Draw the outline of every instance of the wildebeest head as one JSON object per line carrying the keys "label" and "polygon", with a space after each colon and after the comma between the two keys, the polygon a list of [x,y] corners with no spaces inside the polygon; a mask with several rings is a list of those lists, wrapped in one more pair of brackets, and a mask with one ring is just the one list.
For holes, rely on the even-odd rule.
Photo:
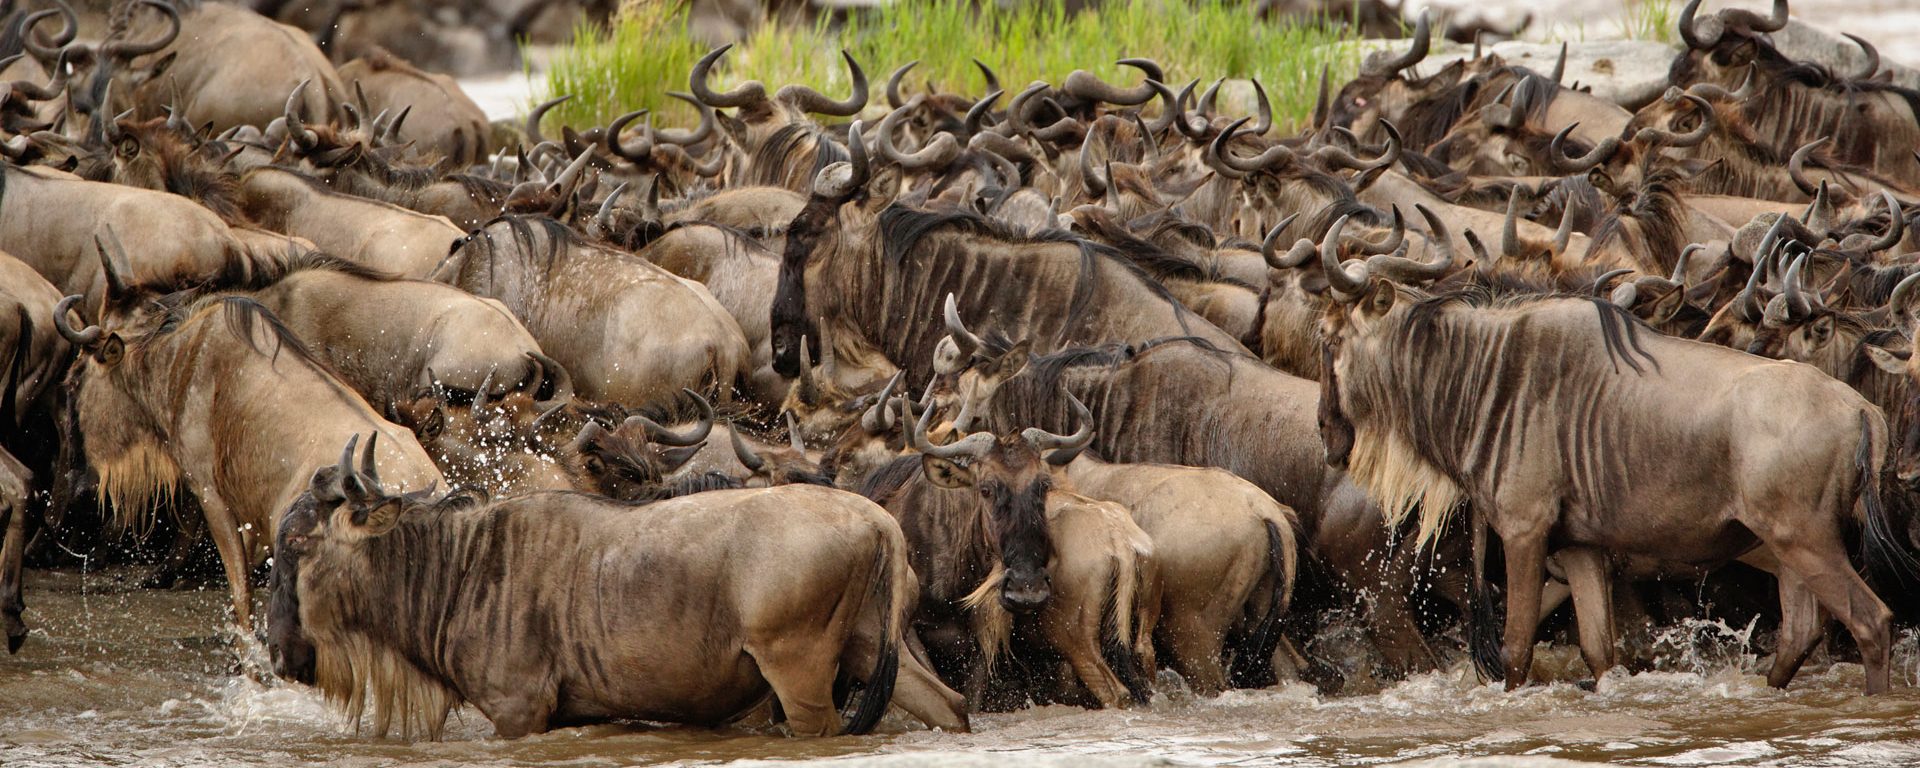
{"label": "wildebeest head", "polygon": [[[349,494],[364,494],[369,490],[355,479],[352,456],[360,436],[355,435],[344,449],[339,463],[316,470],[308,491],[296,499],[283,514],[273,546],[268,609],[268,644],[275,676],[309,685],[315,681],[315,648],[303,629],[299,615],[298,570],[301,558],[315,537],[325,535],[324,523],[332,518],[334,512],[349,501]],[[373,433],[362,456],[363,471],[378,476],[372,464],[379,433]]]}
{"label": "wildebeest head", "polygon": [[389,419],[413,431],[423,447],[456,485],[477,485],[502,493],[564,486],[559,468],[548,456],[552,444],[542,440],[543,417],[567,405],[573,398],[572,382],[564,367],[542,353],[528,353],[532,373],[525,381],[497,383],[491,371],[474,391],[458,391],[433,378],[431,368],[425,373],[431,381],[408,401],[390,404]]}
{"label": "wildebeest head", "polygon": [[1396,120],[1403,118],[1412,105],[1431,98],[1459,84],[1466,69],[1461,62],[1456,62],[1434,75],[1424,78],[1402,77],[1402,72],[1424,60],[1429,52],[1431,37],[1429,12],[1423,11],[1412,34],[1410,48],[1402,53],[1383,55],[1366,63],[1356,77],[1344,85],[1328,106],[1328,125],[1348,128],[1363,136],[1369,134],[1382,118]]}
{"label": "wildebeest head", "polygon": [[[111,85],[118,80],[121,93],[130,94],[140,85],[161,76],[173,62],[172,55],[136,66],[134,60],[165,49],[178,37],[181,29],[180,13],[173,5],[163,0],[136,0],[118,7],[112,15],[108,33],[103,41],[93,46],[69,44],[63,52],[76,71],[91,70],[85,80],[70,89],[71,104],[77,113],[91,116],[95,122],[112,119],[116,108]],[[142,6],[149,6],[164,15],[168,29],[156,35],[147,31],[148,25],[134,23]],[[75,28],[71,9],[62,7],[60,12],[67,17],[68,30]]]}
{"label": "wildebeest head", "polygon": [[834,485],[832,479],[823,472],[820,464],[808,457],[806,446],[799,425],[789,410],[784,415],[788,431],[788,443],[784,445],[769,445],[756,450],[745,441],[737,428],[730,428],[729,437],[736,459],[751,473],[742,481],[746,487],[769,487],[792,484]]}
{"label": "wildebeest head", "polygon": [[1092,417],[1083,404],[1068,395],[1081,426],[1075,434],[1064,437],[1033,427],[1016,434],[996,436],[989,432],[975,432],[946,445],[933,445],[925,434],[933,409],[923,412],[908,435],[911,447],[922,454],[922,470],[934,485],[950,489],[974,487],[986,502],[990,540],[998,547],[1004,576],[1000,583],[1000,603],[1011,611],[1032,611],[1044,605],[1052,594],[1048,568],[1054,553],[1047,520],[1046,498],[1054,483],[1050,467],[1067,464],[1089,444],[1093,437]]}
{"label": "wildebeest head", "polygon": [[653,500],[662,497],[664,479],[683,466],[699,452],[712,428],[714,415],[710,404],[696,393],[683,390],[695,400],[701,412],[701,420],[686,432],[676,432],[642,415],[631,415],[611,430],[590,419],[562,454],[577,490],[612,498],[633,501]]}
{"label": "wildebeest head", "polygon": [[827,165],[816,177],[808,201],[789,226],[770,316],[773,370],[789,379],[801,375],[800,349],[804,338],[812,340],[809,351],[813,359],[821,359],[820,331],[808,311],[806,289],[810,272],[817,272],[836,261],[843,249],[878,248],[874,235],[880,212],[891,204],[898,189],[896,166],[872,169],[862,137],[863,123],[855,120],[848,132],[850,160]]}

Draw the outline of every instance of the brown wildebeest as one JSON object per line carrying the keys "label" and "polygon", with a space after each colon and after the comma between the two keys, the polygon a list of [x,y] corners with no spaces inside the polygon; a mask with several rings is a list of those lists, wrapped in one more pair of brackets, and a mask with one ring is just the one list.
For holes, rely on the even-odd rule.
{"label": "brown wildebeest", "polygon": [[1003,655],[1018,648],[1027,636],[1064,657],[1077,680],[1047,681],[1090,693],[1092,705],[1110,708],[1149,700],[1147,674],[1153,665],[1152,635],[1160,601],[1160,579],[1152,542],[1122,506],[1054,489],[1046,458],[1076,455],[1092,437],[1091,423],[1084,420],[1078,433],[1065,437],[1034,428],[1005,436],[977,432],[949,445],[932,445],[925,434],[930,408],[909,431],[909,443],[921,456],[901,457],[865,481],[862,494],[881,503],[900,520],[910,545],[915,572],[923,579],[921,612],[915,623],[929,650],[963,685],[975,706],[986,704],[989,682],[1020,682],[1026,686],[1017,696],[1050,699],[1055,692],[1037,680],[1001,681],[993,673]]}
{"label": "brown wildebeest", "polygon": [[334,448],[352,434],[376,433],[383,436],[384,457],[400,486],[418,489],[445,480],[408,431],[386,421],[320,363],[311,350],[263,306],[243,297],[211,296],[170,303],[130,287],[105,245],[99,247],[109,286],[102,323],[75,330],[68,313],[79,297],[69,296],[53,308],[53,325],[85,354],[73,371],[73,399],[86,462],[98,478],[102,501],[114,505],[117,525],[132,525],[154,499],[165,497],[183,482],[197,497],[228,578],[237,625],[251,632],[248,570],[270,547],[279,512],[302,492],[311,469],[331,464]]}
{"label": "brown wildebeest", "polygon": [[[168,16],[174,33],[161,37],[165,45],[143,60],[112,66],[103,58],[88,85],[104,90],[107,77],[119,80],[115,90],[129,95],[125,104],[117,106],[98,101],[102,108],[95,116],[110,115],[131,106],[141,118],[163,117],[170,107],[193,125],[211,122],[216,133],[239,126],[267,127],[285,109],[289,94],[302,82],[312,83],[295,109],[311,119],[332,119],[347,94],[331,63],[306,34],[236,5],[200,0],[173,0],[171,8],[158,0],[137,0],[120,12],[135,18],[142,4],[152,5]],[[154,25],[136,19],[129,29],[152,29]]]}
{"label": "brown wildebeest", "polygon": [[413,145],[413,152],[463,166],[484,162],[490,153],[490,125],[485,114],[453,79],[443,74],[425,72],[377,46],[374,50],[339,67],[337,77],[365,99],[357,106],[367,120],[386,112],[399,122],[393,133],[397,143]]}
{"label": "brown wildebeest", "polygon": [[[436,499],[429,493],[389,493],[380,486],[371,457],[354,471],[351,442],[339,465],[316,472],[306,494],[289,505],[276,544],[276,569],[291,566],[275,593],[274,646],[313,652],[313,680],[356,721],[371,702],[377,733],[393,725],[437,736],[448,712],[463,701],[475,703],[506,739],[577,723],[626,718],[724,725],[759,705],[772,690],[795,735],[866,734],[893,703],[934,728],[967,729],[960,696],[944,686],[905,648],[914,584],[900,527],[878,506],[850,493],[810,486],[708,492],[640,505],[569,493],[540,493],[498,502],[458,494]],[[836,682],[861,684],[861,700],[844,726],[835,705]]]}
{"label": "brown wildebeest", "polygon": [[424,214],[387,203],[335,192],[317,179],[281,168],[258,168],[242,177],[237,194],[243,211],[266,229],[304,238],[323,251],[379,271],[410,278],[424,278],[435,270],[466,233],[441,216]]}
{"label": "brown wildebeest", "polygon": [[33,448],[20,442],[36,440],[35,433],[24,430],[32,413],[46,408],[60,372],[72,358],[69,344],[46,319],[43,308],[60,299],[58,291],[28,265],[0,251],[0,427],[7,435],[0,443],[0,529],[5,533],[0,548],[0,621],[7,635],[9,652],[15,652],[25,640],[27,629],[20,616],[24,609],[21,569],[26,541],[26,504],[34,485],[34,474],[8,451]]}
{"label": "brown wildebeest", "polygon": [[1853,569],[1843,545],[1846,529],[1859,524],[1870,563],[1910,566],[1913,559],[1894,543],[1878,493],[1887,427],[1879,410],[1843,384],[1807,366],[1766,361],[1708,345],[1650,334],[1628,313],[1602,300],[1534,297],[1490,299],[1469,292],[1431,296],[1371,276],[1363,263],[1344,268],[1329,249],[1322,254],[1334,302],[1323,319],[1332,359],[1324,385],[1322,433],[1330,462],[1347,467],[1395,521],[1419,506],[1420,542],[1434,535],[1461,501],[1503,540],[1508,590],[1503,659],[1509,689],[1527,682],[1550,538],[1562,550],[1607,552],[1677,563],[1724,563],[1764,543],[1778,558],[1783,627],[1769,683],[1784,687],[1820,639],[1827,612],[1843,621],[1861,648],[1870,694],[1889,688],[1890,612]]}
{"label": "brown wildebeest", "polygon": [[584,242],[559,222],[547,218],[509,216],[467,236],[435,273],[434,279],[502,302],[520,319],[545,351],[571,372],[577,393],[586,399],[638,407],[666,401],[683,389],[719,393],[718,402],[731,402],[733,386],[747,371],[752,356],[740,326],[705,287],[624,252]]}

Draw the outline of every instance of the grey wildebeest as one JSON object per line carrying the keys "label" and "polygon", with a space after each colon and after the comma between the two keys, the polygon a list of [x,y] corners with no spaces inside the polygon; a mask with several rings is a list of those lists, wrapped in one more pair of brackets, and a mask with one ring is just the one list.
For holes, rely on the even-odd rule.
{"label": "grey wildebeest", "polygon": [[[806,206],[789,227],[771,316],[773,367],[783,375],[797,376],[801,337],[817,342],[830,332],[841,368],[868,371],[876,382],[892,374],[875,357],[907,371],[910,379],[923,380],[934,375],[933,347],[944,331],[937,316],[925,310],[954,294],[962,311],[1007,334],[1029,339],[1043,352],[1074,345],[1112,341],[1138,341],[1172,335],[1198,336],[1221,348],[1242,351],[1238,341],[1179,304],[1164,288],[1106,247],[1056,232],[1028,238],[969,213],[926,212],[893,203],[890,167],[870,175],[864,148],[855,140],[850,164],[835,164],[822,172]],[[857,121],[849,135],[857,138],[861,126]]]}
{"label": "grey wildebeest", "polygon": [[[1764,544],[1778,560],[1782,631],[1769,682],[1784,687],[1820,639],[1827,614],[1841,619],[1862,650],[1869,693],[1889,688],[1890,612],[1851,566],[1843,543],[1848,529],[1859,523],[1869,560],[1889,566],[1912,562],[1891,540],[1878,489],[1887,429],[1880,411],[1842,383],[1802,364],[1767,361],[1709,345],[1646,333],[1637,318],[1603,300],[1531,297],[1492,299],[1472,291],[1431,296],[1371,275],[1364,264],[1341,265],[1328,250],[1324,267],[1334,301],[1322,319],[1331,354],[1322,399],[1322,432],[1330,462],[1346,467],[1396,521],[1418,506],[1421,542],[1432,536],[1461,502],[1469,502],[1477,522],[1501,536],[1509,596],[1502,654],[1508,689],[1525,684],[1530,670],[1545,559],[1555,551],[1629,556],[1676,563],[1719,564]],[[1576,613],[1607,612],[1604,602],[1583,603],[1576,583]]]}
{"label": "grey wildebeest", "polygon": [[110,287],[101,323],[75,330],[68,313],[79,297],[64,298],[53,310],[53,325],[84,353],[75,369],[72,399],[86,463],[98,478],[102,503],[113,504],[118,525],[130,525],[155,500],[183,483],[197,498],[226,572],[238,625],[250,632],[249,568],[267,552],[280,512],[303,491],[312,468],[330,465],[335,448],[351,434],[378,433],[390,474],[401,487],[417,489],[445,480],[408,431],[386,421],[322,365],[309,348],[259,303],[242,297],[155,297],[128,286],[105,247],[100,247]]}
{"label": "grey wildebeest", "polygon": [[624,252],[584,242],[559,222],[544,217],[505,217],[467,236],[435,273],[433,278],[502,302],[520,318],[545,352],[571,372],[578,395],[592,400],[616,402],[633,408],[666,401],[682,389],[719,393],[718,401],[731,401],[732,389],[747,371],[752,357],[741,327],[705,287]]}
{"label": "grey wildebeest", "polygon": [[[564,725],[619,718],[718,725],[734,721],[773,694],[796,736],[868,732],[893,703],[935,728],[967,729],[960,696],[944,686],[907,650],[904,635],[915,598],[901,528],[881,508],[854,494],[808,485],[707,492],[640,505],[574,493],[537,493],[495,503],[464,494],[389,493],[381,487],[370,458],[353,470],[351,442],[339,465],[315,472],[307,493],[289,505],[276,544],[276,569],[290,568],[275,595],[274,647],[312,653],[314,683],[357,721],[370,702],[378,732],[397,721],[403,731],[437,735],[449,710],[464,701],[476,704],[503,737],[514,738]],[[836,683],[861,683],[861,700],[844,726],[836,707]],[[296,664],[303,656],[281,653],[276,658]]]}
{"label": "grey wildebeest", "polygon": [[[998,696],[989,700],[990,684],[1016,684],[1015,700],[1052,700],[1084,689],[1094,705],[1110,708],[1148,700],[1160,580],[1152,542],[1122,506],[1055,489],[1046,462],[1076,455],[1092,437],[1091,423],[1083,421],[1078,433],[1064,436],[1033,428],[1001,435],[974,433],[947,445],[932,445],[926,434],[931,408],[908,426],[909,445],[920,455],[900,457],[865,480],[861,492],[889,509],[906,532],[915,571],[922,579],[922,601],[915,625],[937,667],[960,681],[974,706],[1007,706]],[[1074,676],[1072,680],[1002,680],[993,673],[1005,655],[1016,651],[1046,653],[1063,658]],[[912,421],[902,400],[901,421]]]}

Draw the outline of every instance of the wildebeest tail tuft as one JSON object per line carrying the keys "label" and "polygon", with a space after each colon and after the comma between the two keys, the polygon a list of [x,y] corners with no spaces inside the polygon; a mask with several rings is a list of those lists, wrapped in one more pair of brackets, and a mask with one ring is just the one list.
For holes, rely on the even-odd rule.
{"label": "wildebeest tail tuft", "polygon": [[882,618],[881,632],[875,641],[878,647],[873,668],[866,679],[857,704],[845,723],[842,735],[865,735],[875,728],[890,706],[898,670],[901,625],[899,621],[901,595],[895,587],[896,560],[905,557],[905,553],[894,549],[896,537],[883,535],[874,566],[873,594],[868,603],[879,607]]}
{"label": "wildebeest tail tuft", "polygon": [[1881,458],[1885,441],[1880,434],[1886,428],[1882,425],[1876,425],[1871,412],[1861,411],[1861,435],[1855,459],[1858,476],[1858,495],[1865,514],[1860,546],[1862,558],[1869,572],[1884,589],[1910,589],[1920,584],[1920,562],[1900,541],[1880,492]]}
{"label": "wildebeest tail tuft", "polygon": [[1273,665],[1273,656],[1281,637],[1280,619],[1288,612],[1296,568],[1292,543],[1284,538],[1278,524],[1273,519],[1264,520],[1267,536],[1269,567],[1273,585],[1266,611],[1248,642],[1235,653],[1229,672],[1229,682],[1236,687],[1264,687],[1277,681]]}

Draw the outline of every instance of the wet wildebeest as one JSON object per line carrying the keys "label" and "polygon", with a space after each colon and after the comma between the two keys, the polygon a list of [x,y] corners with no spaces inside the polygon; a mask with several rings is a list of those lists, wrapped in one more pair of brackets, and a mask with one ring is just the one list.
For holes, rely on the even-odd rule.
{"label": "wet wildebeest", "polygon": [[27,498],[36,485],[33,471],[10,451],[19,451],[31,461],[42,458],[28,451],[47,452],[28,443],[46,438],[44,432],[30,427],[34,414],[50,408],[60,371],[71,361],[72,348],[47,319],[44,308],[59,300],[59,291],[26,264],[0,251],[0,427],[6,434],[0,441],[0,530],[4,530],[4,543],[0,545],[0,623],[4,623],[10,653],[18,650],[27,633],[20,614],[24,611],[21,567],[27,538]]}
{"label": "wet wildebeest", "polygon": [[[1843,384],[1805,366],[1765,361],[1716,347],[1647,333],[1637,319],[1604,300],[1564,298],[1488,299],[1470,292],[1431,296],[1370,275],[1364,264],[1341,265],[1327,252],[1325,268],[1335,300],[1322,320],[1332,360],[1324,383],[1322,432],[1330,462],[1345,466],[1396,521],[1418,507],[1421,541],[1431,536],[1462,501],[1470,503],[1477,522],[1501,536],[1509,597],[1502,653],[1508,689],[1524,685],[1530,672],[1544,564],[1554,547],[1680,563],[1718,564],[1764,544],[1778,560],[1783,627],[1769,682],[1784,687],[1823,635],[1823,616],[1840,617],[1861,648],[1870,694],[1889,688],[1890,612],[1853,569],[1843,543],[1848,530],[1859,524],[1868,560],[1886,568],[1913,563],[1892,539],[1878,488],[1887,430],[1880,411]],[[1578,600],[1580,620],[1610,627],[1609,605]],[[1586,649],[1598,675],[1610,664],[1611,648]],[[1604,557],[1581,557],[1595,568]]]}
{"label": "wet wildebeest", "polygon": [[[502,737],[513,738],[571,724],[623,718],[723,725],[747,713],[773,694],[794,735],[866,734],[893,703],[935,728],[967,729],[959,695],[941,685],[907,649],[904,638],[914,597],[904,538],[885,510],[853,494],[809,485],[702,493],[640,505],[569,492],[537,493],[499,502],[464,494],[400,493],[383,490],[370,457],[354,470],[351,441],[339,464],[315,472],[306,493],[288,506],[276,542],[276,570],[287,567],[295,596],[276,591],[275,648],[312,649],[314,683],[356,721],[371,703],[376,730],[438,735],[448,712],[463,701],[479,707]],[[844,725],[836,705],[836,686],[860,684],[861,699]]]}

